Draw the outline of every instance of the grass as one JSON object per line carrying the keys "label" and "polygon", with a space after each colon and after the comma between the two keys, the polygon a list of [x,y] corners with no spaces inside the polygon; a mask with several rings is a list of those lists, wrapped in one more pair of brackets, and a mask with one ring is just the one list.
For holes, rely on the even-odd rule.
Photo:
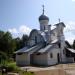
{"label": "grass", "polygon": [[3,75],[1,73],[0,71],[0,75]]}
{"label": "grass", "polygon": [[[5,62],[7,63],[3,65],[7,66],[8,71],[14,73],[18,73],[20,75],[34,75],[34,73],[32,72],[27,72],[20,69],[20,67],[16,66],[16,63],[14,62]],[[3,75],[1,73],[0,71],[0,75]],[[2,63],[1,65],[3,66]],[[5,75],[6,75],[6,74],[5,73]]]}
{"label": "grass", "polygon": [[33,72],[29,72],[21,71],[20,70],[19,75],[34,75],[34,73]]}
{"label": "grass", "polygon": [[[34,75],[34,73],[32,72],[23,72],[21,71],[17,74],[22,75]],[[0,74],[1,75],[2,75],[1,71]],[[6,75],[5,73],[4,75]],[[12,75],[14,75],[13,73]]]}

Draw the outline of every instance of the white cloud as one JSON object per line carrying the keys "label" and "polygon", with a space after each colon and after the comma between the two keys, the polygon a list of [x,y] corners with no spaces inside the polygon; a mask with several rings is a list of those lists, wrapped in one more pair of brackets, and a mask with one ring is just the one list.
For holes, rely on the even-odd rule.
{"label": "white cloud", "polygon": [[75,0],[71,0],[74,2],[75,2]]}
{"label": "white cloud", "polygon": [[21,25],[19,28],[19,32],[26,33],[24,34],[29,34],[31,30],[30,28],[24,25]]}
{"label": "white cloud", "polygon": [[75,41],[75,22],[71,21],[67,23],[66,22],[66,27],[64,31],[66,40],[68,40],[71,44],[73,41],[74,39]]}
{"label": "white cloud", "polygon": [[13,33],[18,33],[17,29],[16,28],[12,28],[7,30],[10,32]]}
{"label": "white cloud", "polygon": [[75,31],[75,22],[71,21],[67,23],[66,24],[65,32],[72,31],[70,32]]}
{"label": "white cloud", "polygon": [[29,34],[31,30],[31,28],[30,28],[25,25],[22,25],[18,28],[12,28],[7,30],[11,33],[13,37],[16,37],[20,36],[20,37],[24,34],[30,35]]}

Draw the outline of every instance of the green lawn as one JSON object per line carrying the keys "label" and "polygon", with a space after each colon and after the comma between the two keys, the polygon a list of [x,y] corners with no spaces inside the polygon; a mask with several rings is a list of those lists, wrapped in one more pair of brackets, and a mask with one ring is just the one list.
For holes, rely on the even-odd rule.
{"label": "green lawn", "polygon": [[[21,71],[17,74],[22,75],[34,75],[34,73],[32,72],[23,72]],[[1,75],[2,75],[1,71],[0,74]],[[6,75],[5,73],[4,75]]]}
{"label": "green lawn", "polygon": [[[7,66],[7,68],[8,68],[10,72],[15,73],[19,73],[19,75],[34,75],[34,73],[32,72],[26,72],[20,69],[20,67],[16,66],[16,63],[14,62],[6,62],[5,66]],[[1,73],[0,71],[0,75],[3,75]]]}

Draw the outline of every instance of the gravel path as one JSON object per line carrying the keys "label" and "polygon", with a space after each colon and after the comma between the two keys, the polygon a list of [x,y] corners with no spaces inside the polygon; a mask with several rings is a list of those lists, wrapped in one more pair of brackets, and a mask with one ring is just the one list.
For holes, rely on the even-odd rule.
{"label": "gravel path", "polygon": [[30,67],[21,67],[22,70],[27,71],[25,70],[30,71],[34,71],[32,72],[37,71],[41,71],[48,70],[59,69],[56,67],[42,67],[44,68],[36,67],[32,67],[28,66]]}
{"label": "gravel path", "polygon": [[18,75],[20,74],[14,73],[8,73],[8,75]]}

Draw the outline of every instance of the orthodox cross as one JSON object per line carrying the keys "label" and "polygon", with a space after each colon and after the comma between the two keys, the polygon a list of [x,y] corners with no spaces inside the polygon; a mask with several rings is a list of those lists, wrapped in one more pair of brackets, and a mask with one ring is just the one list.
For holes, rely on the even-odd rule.
{"label": "orthodox cross", "polygon": [[44,14],[45,9],[44,11],[44,5],[42,5],[43,9],[43,16]]}

